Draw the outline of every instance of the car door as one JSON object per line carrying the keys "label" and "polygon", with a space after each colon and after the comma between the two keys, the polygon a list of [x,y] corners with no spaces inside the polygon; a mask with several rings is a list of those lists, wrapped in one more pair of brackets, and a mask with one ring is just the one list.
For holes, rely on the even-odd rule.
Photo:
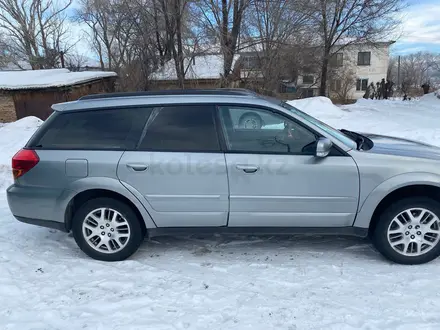
{"label": "car door", "polygon": [[214,106],[206,105],[173,105],[154,107],[142,133],[140,141],[136,151],[128,151],[124,153],[118,166],[118,176],[123,184],[130,189],[135,189],[144,197],[143,202],[158,227],[215,226],[223,226],[227,225],[228,207],[228,184],[225,159],[220,147],[214,119],[215,111]]}
{"label": "car door", "polygon": [[[353,159],[348,155],[335,149],[325,158],[315,158],[317,134],[304,125],[289,117],[261,108],[224,105],[219,107],[220,121],[227,149],[225,154],[228,174],[230,195],[230,211],[228,225],[232,227],[253,226],[269,227],[273,226],[328,227],[351,226],[356,215],[359,190],[359,177],[357,167]],[[233,120],[235,111],[253,112],[260,117],[270,116],[272,124],[264,126],[259,129],[247,129],[235,126]]]}

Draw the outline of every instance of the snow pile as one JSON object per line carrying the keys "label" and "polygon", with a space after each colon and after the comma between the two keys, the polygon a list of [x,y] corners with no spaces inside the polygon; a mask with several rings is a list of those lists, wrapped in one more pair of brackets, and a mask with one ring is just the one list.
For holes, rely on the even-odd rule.
{"label": "snow pile", "polygon": [[7,90],[35,89],[42,88],[68,86],[98,80],[102,78],[116,76],[117,74],[113,72],[95,71],[75,72],[71,72],[67,69],[48,69],[44,70],[35,70],[13,71],[0,71],[0,89]]}
{"label": "snow pile", "polygon": [[343,116],[341,109],[334,105],[330,99],[326,97],[319,96],[315,97],[308,98],[289,101],[287,103],[297,108],[306,112],[311,113],[316,117],[321,116],[325,116],[326,118],[330,118],[337,119]]}
{"label": "snow pile", "polygon": [[343,128],[356,131],[373,133],[393,136],[416,140],[423,142],[440,146],[440,127],[439,123],[440,109],[440,103],[435,97],[433,92],[415,101],[389,100],[370,100],[360,99],[355,104],[345,105],[338,107],[332,104],[329,99],[322,97],[315,97],[302,100],[289,101],[290,104],[338,129]]}
{"label": "snow pile", "polygon": [[36,117],[30,116],[8,124],[0,128],[0,189],[6,188],[12,181],[11,168],[11,160],[15,153],[23,147],[41,124],[43,121]]}
{"label": "snow pile", "polygon": [[12,123],[0,128],[0,164],[10,164],[11,159],[16,152],[22,148],[42,123],[43,121],[36,117],[29,116]]}

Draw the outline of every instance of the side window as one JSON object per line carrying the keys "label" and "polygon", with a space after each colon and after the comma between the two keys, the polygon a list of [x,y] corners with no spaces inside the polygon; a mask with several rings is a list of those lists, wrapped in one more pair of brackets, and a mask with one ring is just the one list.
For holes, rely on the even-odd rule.
{"label": "side window", "polygon": [[[296,122],[276,113],[258,108],[227,106],[220,106],[220,117],[227,145],[230,151],[256,153],[281,153],[304,154],[313,154],[316,137],[314,133]],[[252,125],[251,129],[242,125],[236,125],[237,121],[239,124],[243,115],[252,116],[254,121],[259,125]]]}
{"label": "side window", "polygon": [[48,119],[48,124],[32,141],[31,146],[46,149],[112,149],[129,150],[135,148],[140,136],[143,127],[152,109],[144,108],[131,108],[129,109],[110,109],[60,113],[56,113],[53,118]]}
{"label": "side window", "polygon": [[214,118],[214,106],[206,105],[183,105],[179,106],[173,106],[155,107],[144,129],[143,136],[139,148],[141,150],[155,151],[210,152],[220,151],[220,148]]}

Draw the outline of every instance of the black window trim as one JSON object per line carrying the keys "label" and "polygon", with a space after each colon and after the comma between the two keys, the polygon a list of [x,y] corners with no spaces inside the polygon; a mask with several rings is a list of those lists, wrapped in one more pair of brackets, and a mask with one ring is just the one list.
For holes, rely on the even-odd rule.
{"label": "black window trim", "polygon": [[[283,112],[277,109],[265,106],[260,105],[239,103],[240,104],[234,103],[223,102],[221,103],[217,103],[216,106],[217,119],[216,124],[219,125],[217,131],[222,133],[219,133],[219,138],[221,138],[221,145],[223,153],[228,154],[253,154],[276,155],[281,155],[304,156],[311,156],[310,154],[300,153],[296,153],[257,151],[252,151],[230,150],[227,147],[226,139],[225,139],[220,117],[220,107],[223,106],[244,107],[253,108],[278,114],[279,115],[287,119],[292,121],[310,132],[315,135],[316,141],[320,138],[325,136],[316,131],[311,127],[298,120],[292,116],[288,116]],[[334,143],[332,148],[334,151],[328,156],[335,156],[352,157],[341,148]]]}

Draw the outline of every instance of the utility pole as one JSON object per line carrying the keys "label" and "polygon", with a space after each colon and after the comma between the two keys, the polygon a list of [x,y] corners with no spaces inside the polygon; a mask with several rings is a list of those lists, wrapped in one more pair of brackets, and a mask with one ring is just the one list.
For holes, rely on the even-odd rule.
{"label": "utility pole", "polygon": [[60,55],[61,67],[64,68],[65,68],[64,56],[64,52],[62,51],[60,51]]}
{"label": "utility pole", "polygon": [[399,54],[398,58],[398,62],[397,75],[397,85],[399,91],[401,89],[400,80],[400,71],[401,61],[401,57]]}

